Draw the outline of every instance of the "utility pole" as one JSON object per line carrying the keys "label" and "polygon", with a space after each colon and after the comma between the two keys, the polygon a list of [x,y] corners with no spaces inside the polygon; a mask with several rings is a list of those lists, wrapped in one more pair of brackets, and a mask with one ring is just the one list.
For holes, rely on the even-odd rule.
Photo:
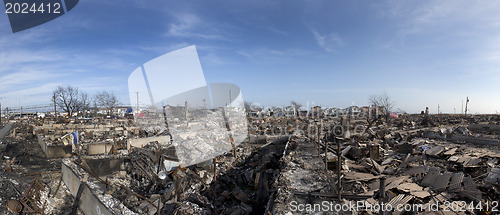
{"label": "utility pole", "polygon": [[231,95],[231,89],[229,89],[229,109],[228,116],[231,117],[231,114],[230,114],[232,110],[231,104],[232,100]]}
{"label": "utility pole", "polygon": [[139,112],[139,92],[136,92],[137,101],[136,104],[137,108],[136,111],[137,115],[136,113],[137,116]]}
{"label": "utility pole", "polygon": [[2,117],[1,112],[1,102],[0,104],[0,126],[2,123],[2,118],[1,115]]}
{"label": "utility pole", "polygon": [[461,114],[465,113],[464,112],[463,107],[464,109],[463,104],[463,99],[462,101],[461,105],[462,103],[461,110]]}
{"label": "utility pole", "polygon": [[466,117],[467,111],[468,107],[467,109],[468,105],[469,100],[467,96],[466,100],[465,111],[464,117],[465,115]]}
{"label": "utility pole", "polygon": [[56,123],[57,121],[57,116],[56,107],[56,103],[55,94],[53,95],[54,107],[54,116]]}
{"label": "utility pole", "polygon": [[188,101],[185,101],[185,118],[187,121],[189,117],[188,106]]}
{"label": "utility pole", "polygon": [[[383,205],[383,204],[385,200],[385,177],[381,177],[380,179],[379,194],[379,205]],[[379,210],[379,214],[384,214],[384,208],[381,206]]]}
{"label": "utility pole", "polygon": [[[342,187],[341,183],[342,169],[342,158],[341,145],[341,141],[337,140],[335,136],[334,138],[334,143],[337,142],[337,159],[338,157],[337,164],[337,169],[338,179],[337,183],[338,195],[338,201],[342,201]],[[326,153],[325,156],[327,156]]]}

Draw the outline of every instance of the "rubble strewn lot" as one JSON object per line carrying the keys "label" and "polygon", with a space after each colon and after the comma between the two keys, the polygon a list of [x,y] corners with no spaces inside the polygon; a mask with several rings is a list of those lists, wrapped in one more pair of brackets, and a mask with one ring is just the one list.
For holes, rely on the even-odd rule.
{"label": "rubble strewn lot", "polygon": [[[0,189],[0,210],[2,214],[13,214],[9,208],[17,208],[24,213],[33,213],[35,209],[39,209],[47,214],[69,214],[73,201],[63,182],[60,185],[61,177],[61,159],[47,159],[42,150],[37,144],[37,140],[32,132],[32,126],[23,122],[15,122],[9,135],[1,139],[0,150],[1,157],[0,182],[2,189]],[[39,198],[25,198],[24,204],[30,205],[31,207],[22,206],[23,202],[23,196],[29,197],[26,193],[36,184],[40,183],[44,185]],[[42,204],[29,204],[30,200]]]}
{"label": "rubble strewn lot", "polygon": [[[324,147],[329,143],[327,156],[328,170],[323,167],[323,173],[335,179],[333,188],[326,183],[319,171],[312,171],[317,179],[318,187],[313,183],[285,183],[282,188],[283,192],[276,200],[275,213],[284,214],[293,212],[297,204],[321,205],[321,201],[327,200],[337,204],[346,203],[346,200],[364,201],[366,205],[374,205],[379,203],[380,178],[384,178],[385,197],[383,201],[394,206],[401,204],[423,204],[441,202],[440,211],[447,210],[446,202],[458,202],[482,206],[486,210],[488,203],[490,212],[496,212],[492,208],[499,199],[499,188],[498,161],[500,157],[498,130],[493,129],[498,125],[498,117],[484,116],[473,118],[454,117],[430,118],[418,115],[412,115],[391,121],[389,125],[382,121],[361,132],[352,132],[350,138],[333,138],[327,134],[328,129],[319,129],[327,132],[323,135],[318,132],[309,135],[312,141],[299,144],[299,148],[310,147],[311,144],[317,144],[324,159]],[[290,161],[290,165],[281,176],[284,180],[301,181],[295,174],[285,174],[289,171],[312,172],[306,165],[301,167]],[[340,187],[337,182],[337,143],[341,143],[342,169],[342,180]],[[480,208],[457,206],[463,207],[464,211],[457,210],[456,213],[478,213]],[[303,159],[308,156],[301,151],[295,156],[288,159]],[[340,201],[337,199],[339,186],[345,198]],[[429,213],[437,211],[421,210],[415,213]],[[429,127],[425,121],[433,121],[433,127]],[[308,164],[313,165],[315,158],[310,158]],[[344,122],[344,126],[355,127],[351,124]],[[320,119],[313,123],[327,122]],[[296,203],[293,207],[289,205],[291,201]],[[310,209],[316,212],[321,209]],[[391,213],[399,213],[393,209]]]}
{"label": "rubble strewn lot", "polygon": [[[139,147],[127,145],[129,140],[166,135],[161,132],[134,127],[130,120],[109,120],[59,123],[29,119],[15,121],[0,145],[1,160],[0,191],[1,213],[8,214],[18,210],[22,213],[71,214],[76,198],[82,206],[88,193],[96,197],[106,210],[115,214],[301,214],[371,213],[378,214],[378,210],[358,208],[353,211],[337,211],[332,208],[316,207],[326,201],[332,205],[355,201],[373,205],[383,202],[395,207],[386,213],[397,214],[442,214],[453,201],[475,206],[454,208],[453,214],[494,214],[500,198],[500,117],[495,115],[464,116],[460,115],[403,115],[396,119],[349,117],[249,117],[247,123],[249,136],[233,151],[230,140],[218,137],[227,147],[226,153],[209,160],[186,166],[180,165],[174,136],[171,144],[150,139]],[[78,129],[83,145],[107,141],[111,147],[101,154],[89,154],[84,147],[72,149],[69,158],[47,158],[39,143],[39,136],[43,135],[57,145],[59,137]],[[61,166],[67,166],[90,191],[77,192],[80,187],[63,180]],[[397,204],[437,204],[439,211],[426,208],[403,212],[394,209]],[[203,123],[193,121],[185,122],[178,117],[178,122],[170,121],[178,133],[186,126],[205,128]],[[297,205],[310,205],[309,211],[301,210]],[[180,141],[189,141],[190,137],[183,137]],[[77,213],[86,213],[80,208]]]}

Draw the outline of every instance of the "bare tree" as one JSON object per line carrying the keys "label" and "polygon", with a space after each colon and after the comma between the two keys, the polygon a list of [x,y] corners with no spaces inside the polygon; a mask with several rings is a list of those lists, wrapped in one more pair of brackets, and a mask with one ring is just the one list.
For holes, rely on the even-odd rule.
{"label": "bare tree", "polygon": [[79,111],[81,111],[85,113],[90,110],[91,98],[92,97],[89,97],[87,93],[83,92],[79,92],[78,108],[76,109]]}
{"label": "bare tree", "polygon": [[62,87],[64,86],[59,86],[54,90],[52,99],[56,104],[58,106],[66,112],[71,116],[77,111],[78,111],[79,101],[79,97],[78,99],[79,92],[78,88],[70,86]]}
{"label": "bare tree", "polygon": [[98,105],[101,107],[108,109],[108,113],[110,116],[113,110],[118,104],[118,99],[114,93],[113,92],[109,92],[103,91],[102,92],[98,92],[95,97],[95,99]]}
{"label": "bare tree", "polygon": [[248,116],[249,112],[250,114],[251,108],[252,103],[247,101],[244,101],[244,105],[245,111]]}
{"label": "bare tree", "polygon": [[372,95],[369,97],[369,101],[370,103],[378,108],[378,107],[382,107],[383,111],[387,118],[388,115],[393,109],[395,105],[395,104],[390,97],[385,91],[383,94],[377,95]]}
{"label": "bare tree", "polygon": [[249,111],[260,111],[264,109],[259,105],[261,104],[246,101],[245,100],[244,105],[246,110]]}

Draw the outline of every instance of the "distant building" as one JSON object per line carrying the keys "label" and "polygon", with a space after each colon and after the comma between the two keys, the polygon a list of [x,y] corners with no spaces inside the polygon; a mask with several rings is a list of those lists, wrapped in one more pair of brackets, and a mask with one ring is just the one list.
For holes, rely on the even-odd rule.
{"label": "distant building", "polygon": [[359,115],[361,111],[359,107],[357,106],[351,106],[347,108],[348,112],[348,115],[353,116],[357,116]]}
{"label": "distant building", "polygon": [[314,117],[319,117],[323,116],[323,114],[321,106],[314,106],[313,108],[312,106],[311,112],[311,116]]}
{"label": "distant building", "polygon": [[121,117],[125,116],[125,114],[130,113],[132,113],[132,107],[128,106],[117,106],[115,109],[114,107],[113,114]]}
{"label": "distant building", "polygon": [[326,116],[337,116],[337,115],[341,109],[334,107],[328,107],[330,108],[325,108],[323,111],[323,115]]}
{"label": "distant building", "polygon": [[298,112],[296,107],[295,105],[292,105],[285,107],[284,113],[285,111],[285,116],[289,117],[294,116],[298,116]]}
{"label": "distant building", "polygon": [[366,116],[366,117],[370,115],[370,107],[368,106],[363,106],[358,109],[360,109],[360,113],[364,116]]}
{"label": "distant building", "polygon": [[303,107],[300,107],[298,110],[298,115],[301,117],[306,117],[308,113],[308,112],[307,108]]}
{"label": "distant building", "polygon": [[272,107],[270,108],[269,109],[269,113],[268,111],[269,116],[284,116],[284,113],[283,108],[279,107]]}

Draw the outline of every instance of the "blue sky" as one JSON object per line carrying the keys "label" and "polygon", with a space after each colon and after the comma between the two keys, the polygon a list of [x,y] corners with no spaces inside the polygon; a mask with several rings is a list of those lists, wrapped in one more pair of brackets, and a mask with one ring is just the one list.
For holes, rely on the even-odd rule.
{"label": "blue sky", "polygon": [[163,54],[191,45],[196,45],[207,82],[227,82],[240,86],[245,100],[268,106],[289,104],[291,100],[305,104],[342,107],[367,104],[369,95],[387,92],[396,103],[397,108],[410,112],[419,112],[427,106],[435,113],[439,104],[442,112],[459,113],[466,95],[470,98],[469,108],[471,113],[500,113],[500,8],[500,2],[494,1],[471,2],[467,1],[229,1],[184,1],[82,0],[75,8],[65,15],[45,24],[13,34],[6,14],[0,16],[0,100],[2,107],[50,104],[51,92],[59,85],[72,85],[92,94],[100,90],[114,91],[125,105],[129,103],[127,85],[128,75],[140,65]]}

